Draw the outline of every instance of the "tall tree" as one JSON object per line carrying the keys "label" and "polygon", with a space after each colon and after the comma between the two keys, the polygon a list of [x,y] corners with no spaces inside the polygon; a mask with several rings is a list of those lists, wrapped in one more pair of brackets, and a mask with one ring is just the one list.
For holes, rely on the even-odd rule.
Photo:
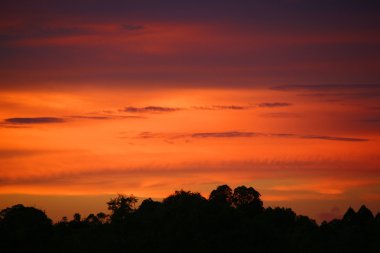
{"label": "tall tree", "polygon": [[230,206],[232,205],[233,195],[232,189],[227,185],[223,185],[219,186],[214,190],[210,193],[209,201],[212,203],[223,206]]}
{"label": "tall tree", "polygon": [[120,194],[117,197],[112,199],[108,202],[107,201],[108,208],[112,213],[110,217],[112,223],[124,223],[127,219],[130,214],[135,211],[135,206],[137,202],[137,198],[132,195],[128,196],[127,196]]}
{"label": "tall tree", "polygon": [[232,200],[233,204],[237,209],[245,211],[256,214],[262,212],[263,210],[263,203],[260,198],[260,193],[253,188],[251,187],[247,188],[246,186],[240,186],[236,188],[235,188],[233,193]]}

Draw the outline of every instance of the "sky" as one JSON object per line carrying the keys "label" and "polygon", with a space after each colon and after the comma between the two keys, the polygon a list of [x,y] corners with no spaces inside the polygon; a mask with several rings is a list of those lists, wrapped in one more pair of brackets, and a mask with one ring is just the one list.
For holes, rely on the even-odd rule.
{"label": "sky", "polygon": [[378,1],[333,0],[329,1],[272,0],[266,1],[222,0],[201,1],[147,0],[12,1],[4,0],[0,5],[0,209],[20,202],[43,209],[54,221],[79,211],[84,215],[106,210],[106,201],[118,193],[161,199],[180,189],[200,192],[205,197],[219,185],[229,184],[232,188],[241,185],[252,186],[261,193],[265,206],[285,206],[319,221],[340,217],[349,206],[357,208],[364,203],[376,213],[380,211],[380,70],[380,5]]}

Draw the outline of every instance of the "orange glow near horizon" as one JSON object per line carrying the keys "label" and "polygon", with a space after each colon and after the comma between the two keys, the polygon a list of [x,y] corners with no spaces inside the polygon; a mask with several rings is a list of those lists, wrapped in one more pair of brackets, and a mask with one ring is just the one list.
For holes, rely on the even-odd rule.
{"label": "orange glow near horizon", "polygon": [[[262,89],[224,90],[211,89],[205,90],[165,90],[152,92],[122,89],[116,92],[84,90],[76,93],[54,93],[44,92],[26,93],[14,91],[1,93],[1,103],[8,103],[8,110],[2,112],[1,148],[2,154],[0,158],[7,169],[2,171],[0,194],[14,194],[86,196],[109,195],[119,193],[132,193],[136,196],[162,198],[177,189],[188,189],[201,192],[205,196],[218,185],[226,183],[235,186],[242,184],[254,185],[263,195],[263,200],[280,204],[288,201],[345,199],[349,204],[350,191],[376,187],[380,176],[378,170],[380,154],[376,148],[379,144],[379,133],[371,129],[358,131],[354,124],[343,126],[365,112],[358,109],[356,105],[326,104],[316,99],[306,99],[289,92]],[[26,118],[35,119],[43,116],[60,118],[63,122],[8,122],[13,118]],[[308,207],[310,214],[316,207]],[[21,101],[15,105],[11,101]],[[334,116],[343,115],[345,119]],[[371,202],[364,197],[363,201]]]}

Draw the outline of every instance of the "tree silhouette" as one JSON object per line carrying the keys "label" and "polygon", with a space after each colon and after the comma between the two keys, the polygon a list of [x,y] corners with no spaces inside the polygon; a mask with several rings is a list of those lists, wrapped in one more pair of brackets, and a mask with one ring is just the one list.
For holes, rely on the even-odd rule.
{"label": "tree silhouette", "polygon": [[379,225],[380,223],[380,213],[377,213],[376,218],[375,216],[375,220]]}
{"label": "tree silhouette", "polygon": [[177,217],[182,217],[189,216],[193,217],[197,214],[206,206],[207,200],[202,196],[198,193],[196,193],[189,191],[179,190],[181,191],[175,191],[175,193],[169,196],[163,200],[162,205],[167,215],[173,215],[173,218]]}
{"label": "tree silhouette", "polygon": [[103,223],[101,224],[105,223],[108,216],[104,213],[103,212],[99,212],[96,216],[100,223]]}
{"label": "tree silhouette", "polygon": [[151,213],[156,211],[157,210],[161,207],[161,202],[155,201],[150,198],[143,200],[141,204],[138,209],[139,212],[147,213]]}
{"label": "tree silhouette", "polygon": [[110,213],[89,214],[86,218],[82,219],[79,213],[75,213],[71,222],[64,218],[52,226],[51,221],[44,212],[35,208],[16,205],[0,211],[0,253],[21,252],[57,252],[61,253],[68,252],[114,253],[125,252],[137,253],[152,252],[208,252],[295,252],[300,253],[345,252],[349,253],[364,252],[374,253],[380,252],[380,213],[375,218],[370,210],[364,205],[356,212],[350,207],[342,218],[324,222],[320,225],[306,216],[298,215],[291,209],[280,207],[264,207],[259,194],[253,187],[239,186],[232,191],[228,185],[221,185],[212,191],[208,200],[199,193],[184,190],[176,191],[161,201],[156,201],[150,198],[146,199],[136,209],[137,199],[133,196],[118,195],[107,203]]}
{"label": "tree silhouette", "polygon": [[7,232],[3,236],[4,241],[1,246],[5,251],[9,250],[15,252],[33,252],[44,251],[50,238],[52,227],[52,221],[48,218],[44,212],[33,207],[26,207],[20,204],[4,209],[0,212],[1,226],[2,230]]}
{"label": "tree silhouette", "polygon": [[357,214],[357,218],[359,222],[364,223],[370,223],[374,221],[374,217],[371,211],[364,205],[362,205],[358,211]]}
{"label": "tree silhouette", "polygon": [[123,195],[119,194],[116,198],[112,199],[108,202],[107,201],[108,209],[112,212],[110,216],[111,220],[111,222],[116,223],[125,223],[128,217],[135,209],[135,205],[137,202],[137,198],[132,195],[128,196]]}
{"label": "tree silhouette", "polygon": [[232,200],[233,205],[238,209],[243,211],[252,213],[253,214],[257,214],[263,211],[263,203],[260,198],[260,193],[253,188],[251,187],[247,188],[246,186],[240,186],[236,188],[235,188],[233,193]]}
{"label": "tree silhouette", "polygon": [[343,217],[343,221],[349,223],[355,221],[356,219],[357,214],[356,213],[350,206],[346,212]]}
{"label": "tree silhouette", "polygon": [[84,222],[90,225],[97,225],[101,222],[100,221],[97,216],[96,216],[93,214],[89,214],[84,221],[86,221]]}
{"label": "tree silhouette", "polygon": [[227,185],[223,185],[219,186],[214,190],[210,193],[209,200],[210,202],[220,206],[230,206],[232,205],[233,197],[232,189]]}
{"label": "tree silhouette", "polygon": [[79,213],[75,213],[73,216],[73,221],[79,223],[81,222],[81,215]]}

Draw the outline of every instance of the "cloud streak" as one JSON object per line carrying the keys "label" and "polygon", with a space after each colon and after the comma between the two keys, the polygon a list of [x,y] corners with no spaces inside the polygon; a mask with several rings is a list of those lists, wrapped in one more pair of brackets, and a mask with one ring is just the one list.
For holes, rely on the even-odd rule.
{"label": "cloud streak", "polygon": [[252,105],[221,105],[199,106],[193,106],[189,108],[170,107],[160,106],[154,106],[138,107],[128,106],[123,109],[119,110],[123,112],[134,113],[166,113],[192,109],[195,110],[216,111],[231,110],[233,111],[246,110],[258,108],[268,108],[285,107],[290,106],[293,104],[282,102],[263,102],[265,103],[260,103]]}
{"label": "cloud streak", "polygon": [[370,140],[364,138],[344,137],[333,136],[317,135],[306,135],[287,133],[270,133],[252,132],[230,131],[225,131],[223,132],[208,132],[186,133],[181,134],[179,133],[159,133],[143,132],[139,134],[136,138],[146,139],[155,138],[173,139],[186,138],[202,139],[211,138],[218,138],[222,139],[227,138],[243,138],[264,137],[285,138],[308,139],[312,139],[332,141],[358,142],[366,142]]}
{"label": "cloud streak", "polygon": [[196,110],[208,110],[212,111],[217,110],[245,110],[253,108],[251,106],[247,106],[229,105],[213,105],[211,106],[193,106],[192,108]]}
{"label": "cloud streak", "polygon": [[306,139],[317,139],[322,140],[339,141],[356,142],[365,142],[370,140],[368,139],[361,138],[343,137],[328,136],[318,135],[300,135],[299,138]]}
{"label": "cloud streak", "polygon": [[269,103],[271,102],[267,103],[269,102],[265,103],[261,103],[256,106],[261,107],[266,107],[270,108],[279,107],[285,107],[290,106],[293,104],[281,102],[277,102]]}
{"label": "cloud streak", "polygon": [[61,117],[23,117],[7,118],[0,122],[0,127],[5,128],[24,128],[32,125],[47,124],[63,123],[67,123],[73,120],[95,120],[99,121],[103,120],[126,119],[143,119],[143,116],[133,115],[71,115],[73,116]]}
{"label": "cloud streak", "polygon": [[202,106],[194,106],[191,108],[198,110],[246,110],[258,108],[268,108],[285,107],[293,105],[291,103],[279,102],[262,102],[264,103],[260,103],[246,106],[236,105],[222,105]]}
{"label": "cloud streak", "polygon": [[5,123],[12,124],[28,125],[33,124],[44,124],[57,123],[61,123],[65,122],[65,119],[56,117],[24,117],[22,118],[8,118],[4,120]]}
{"label": "cloud streak", "polygon": [[263,135],[261,133],[249,132],[245,132],[231,131],[229,132],[208,132],[198,133],[194,133],[190,135],[193,138],[236,138],[251,137],[255,137]]}
{"label": "cloud streak", "polygon": [[163,113],[174,112],[179,111],[184,109],[180,108],[170,107],[154,106],[148,106],[144,107],[126,107],[120,111],[131,113]]}

